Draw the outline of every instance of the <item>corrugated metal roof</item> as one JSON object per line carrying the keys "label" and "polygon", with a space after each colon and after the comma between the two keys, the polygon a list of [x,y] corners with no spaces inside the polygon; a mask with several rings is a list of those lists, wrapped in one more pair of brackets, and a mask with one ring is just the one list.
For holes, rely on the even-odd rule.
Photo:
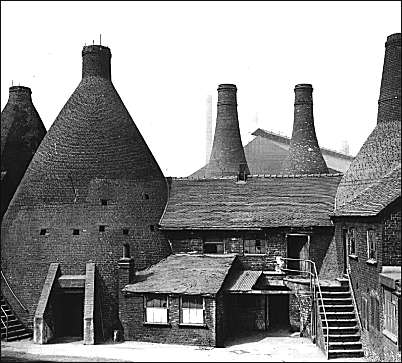
{"label": "corrugated metal roof", "polygon": [[262,274],[262,271],[257,271],[247,270],[245,271],[241,271],[234,275],[233,275],[232,279],[228,284],[226,291],[235,292],[239,292],[250,291],[256,283],[258,279]]}

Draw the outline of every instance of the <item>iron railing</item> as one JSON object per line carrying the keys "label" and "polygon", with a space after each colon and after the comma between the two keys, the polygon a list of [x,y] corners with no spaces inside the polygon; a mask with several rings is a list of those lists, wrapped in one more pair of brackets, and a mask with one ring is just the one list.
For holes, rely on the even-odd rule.
{"label": "iron railing", "polygon": [[12,294],[15,299],[25,312],[27,312],[29,311],[22,303],[15,294],[2,271],[1,272],[1,276],[4,280],[8,288]]}
{"label": "iron railing", "polygon": [[360,332],[362,331],[362,326],[360,316],[357,305],[353,288],[350,277],[349,272],[346,273],[348,279],[350,291],[351,291],[351,294],[354,307],[355,315],[357,318],[358,323]]}
{"label": "iron railing", "polygon": [[[313,304],[316,296],[316,286],[317,286],[323,312],[326,328],[326,340],[325,347],[327,358],[328,360],[329,352],[329,326],[326,312],[321,289],[318,275],[315,263],[313,261],[305,259],[298,259],[292,258],[280,257],[281,260],[288,261],[292,261],[307,262],[309,265],[309,271],[303,270],[299,270],[289,269],[281,267],[281,270],[296,272],[300,272],[308,274],[310,277],[310,287],[313,291]],[[316,310],[312,308],[312,319],[314,322],[314,333],[317,329],[316,324],[316,319],[319,314],[319,308],[320,307],[316,306]],[[315,317],[313,317],[313,314],[315,314]],[[313,326],[313,321],[312,322],[312,328]]]}
{"label": "iron railing", "polygon": [[1,312],[4,314],[6,322],[3,321],[3,317],[1,320],[1,322],[5,328],[5,334],[6,332],[5,338],[7,342],[8,336],[8,330],[9,320],[9,316],[5,310],[4,310],[2,306],[1,307]]}

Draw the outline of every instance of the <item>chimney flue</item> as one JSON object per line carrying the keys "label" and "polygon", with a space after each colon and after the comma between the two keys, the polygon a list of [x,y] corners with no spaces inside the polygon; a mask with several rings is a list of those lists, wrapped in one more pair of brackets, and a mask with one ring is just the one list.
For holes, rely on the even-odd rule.
{"label": "chimney flue", "polygon": [[234,176],[238,175],[239,169],[239,165],[244,165],[244,170],[245,174],[249,174],[249,170],[245,156],[240,134],[237,107],[237,99],[236,95],[237,89],[236,85],[232,84],[220,84],[218,88],[217,117],[214,137],[212,149],[205,175],[207,178],[211,177]]}
{"label": "chimney flue", "polygon": [[385,52],[383,70],[381,84],[377,119],[377,123],[386,122],[390,120],[392,121],[401,119],[401,32],[388,36],[385,45]]}
{"label": "chimney flue", "polygon": [[88,46],[84,46],[82,52],[82,59],[83,63],[82,68],[82,78],[90,76],[101,77],[111,81],[111,53],[109,48],[101,45],[90,45]]}
{"label": "chimney flue", "polygon": [[313,89],[311,84],[299,84],[295,86],[294,121],[292,136],[288,155],[283,164],[283,172],[287,174],[301,174],[328,173],[328,169],[319,147],[315,131],[313,113],[313,104],[312,93]]}
{"label": "chimney flue", "polygon": [[21,86],[13,86],[9,87],[9,102],[14,103],[24,102],[28,101],[31,102],[31,90],[29,87]]}

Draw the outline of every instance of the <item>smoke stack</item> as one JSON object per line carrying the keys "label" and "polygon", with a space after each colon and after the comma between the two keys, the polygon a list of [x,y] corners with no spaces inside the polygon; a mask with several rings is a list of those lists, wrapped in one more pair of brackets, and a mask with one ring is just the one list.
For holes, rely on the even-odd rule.
{"label": "smoke stack", "polygon": [[294,121],[292,136],[288,155],[283,164],[283,172],[289,174],[301,174],[324,173],[328,173],[328,169],[319,147],[315,131],[313,113],[313,104],[312,93],[313,89],[311,84],[299,84],[295,86]]}
{"label": "smoke stack", "polygon": [[109,48],[105,46],[97,45],[92,45],[88,46],[84,46],[82,52],[82,78],[93,76],[101,77],[106,79],[111,80],[111,53]]}
{"label": "smoke stack", "polygon": [[401,157],[401,33],[389,35],[385,44],[385,53],[379,99],[378,104],[377,125],[367,139],[352,162],[347,171],[344,175],[338,187],[335,202],[337,208],[348,203],[362,192],[368,188],[371,183],[377,182],[392,170],[400,165]]}
{"label": "smoke stack", "polygon": [[1,217],[3,216],[30,162],[33,156],[46,133],[46,130],[39,115],[32,102],[31,95],[31,89],[23,86],[13,86],[9,88],[9,98],[7,103],[1,114],[1,169],[3,177],[1,188]]}
{"label": "smoke stack", "polygon": [[212,97],[213,96],[209,95],[207,96],[206,107],[206,157],[206,163],[210,162],[209,161],[210,156],[211,152],[212,136]]}
{"label": "smoke stack", "polygon": [[233,176],[238,175],[241,168],[245,174],[249,174],[249,170],[245,156],[240,134],[237,107],[236,86],[232,84],[220,84],[218,90],[217,117],[213,145],[210,158],[205,175],[208,179],[210,177]]}
{"label": "smoke stack", "polygon": [[380,92],[378,112],[377,119],[377,123],[386,122],[390,120],[401,120],[401,32],[388,36],[385,45],[385,53],[382,77]]}

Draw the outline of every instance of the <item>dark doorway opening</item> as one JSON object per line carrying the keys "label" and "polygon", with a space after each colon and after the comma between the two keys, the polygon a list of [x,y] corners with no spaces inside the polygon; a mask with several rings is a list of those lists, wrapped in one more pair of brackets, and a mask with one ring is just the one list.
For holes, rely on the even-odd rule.
{"label": "dark doorway opening", "polygon": [[68,291],[65,290],[58,295],[56,322],[56,332],[58,337],[78,337],[83,338],[83,328],[84,306],[84,294],[83,290],[77,291],[78,290]]}
{"label": "dark doorway opening", "polygon": [[[287,252],[288,258],[299,259],[305,259],[303,260],[309,259],[309,250],[308,235],[287,235]],[[305,261],[291,260],[287,260],[287,268],[293,270],[298,270],[296,271],[289,271],[288,273],[292,274],[296,274],[301,273],[297,271],[308,271],[308,265]]]}
{"label": "dark doorway opening", "polygon": [[343,250],[343,273],[346,274],[347,274],[348,261],[348,244],[347,237],[348,237],[347,233],[348,233],[347,229],[343,229],[342,232]]}
{"label": "dark doorway opening", "polygon": [[268,296],[268,308],[269,306],[268,312],[269,330],[288,329],[290,325],[289,320],[289,294],[273,294]]}

